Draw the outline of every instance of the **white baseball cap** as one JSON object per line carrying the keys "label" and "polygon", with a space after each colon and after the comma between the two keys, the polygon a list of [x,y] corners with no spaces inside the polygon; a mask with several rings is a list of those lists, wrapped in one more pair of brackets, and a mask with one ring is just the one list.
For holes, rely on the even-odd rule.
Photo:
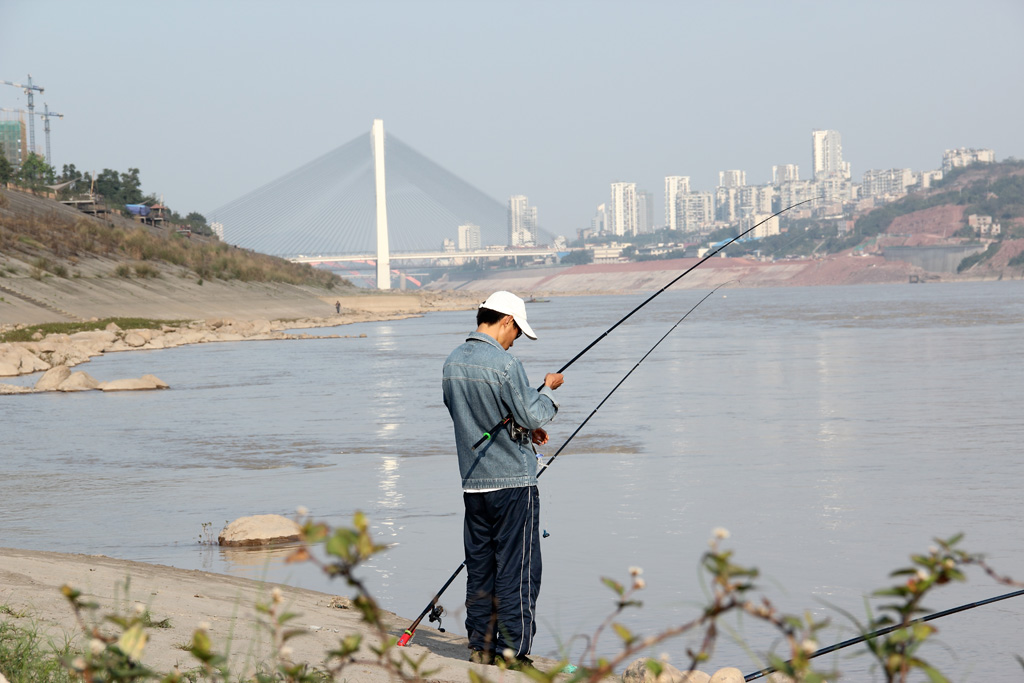
{"label": "white baseball cap", "polygon": [[517,325],[528,338],[536,340],[537,337],[527,320],[524,300],[509,291],[498,291],[490,295],[486,301],[481,304],[479,308],[485,308],[512,316]]}

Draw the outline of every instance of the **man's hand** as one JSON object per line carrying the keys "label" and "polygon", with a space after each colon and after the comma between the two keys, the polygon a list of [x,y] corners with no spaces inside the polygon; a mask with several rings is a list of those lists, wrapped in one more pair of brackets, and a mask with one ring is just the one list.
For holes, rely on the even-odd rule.
{"label": "man's hand", "polygon": [[532,443],[536,445],[543,445],[547,443],[549,439],[547,432],[543,428],[538,428],[533,430],[531,435]]}
{"label": "man's hand", "polygon": [[560,387],[564,382],[563,374],[559,373],[548,373],[545,377],[544,384],[551,389],[554,390]]}

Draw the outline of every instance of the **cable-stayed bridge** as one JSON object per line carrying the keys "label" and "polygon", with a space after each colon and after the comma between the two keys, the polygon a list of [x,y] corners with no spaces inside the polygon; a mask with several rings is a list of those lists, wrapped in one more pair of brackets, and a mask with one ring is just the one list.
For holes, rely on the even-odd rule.
{"label": "cable-stayed bridge", "polygon": [[[401,259],[403,253],[441,257],[444,239],[456,240],[460,224],[478,224],[483,245],[505,245],[508,240],[506,206],[458,177],[384,130],[379,120],[369,134],[362,135],[279,178],[207,214],[208,220],[222,224],[224,241],[257,251],[306,262],[323,263],[363,260],[371,254],[387,268],[390,258]],[[380,253],[382,216],[377,197],[384,195],[384,254]],[[383,154],[375,154],[375,131],[383,139]],[[463,252],[446,256],[468,256]],[[540,238],[550,242],[549,234]],[[386,159],[386,192],[384,177]]]}

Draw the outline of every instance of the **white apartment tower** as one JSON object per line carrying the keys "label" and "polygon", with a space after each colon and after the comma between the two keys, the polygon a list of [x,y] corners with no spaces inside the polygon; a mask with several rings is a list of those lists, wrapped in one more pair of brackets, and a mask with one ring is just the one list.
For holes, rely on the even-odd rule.
{"label": "white apartment tower", "polygon": [[472,251],[481,249],[482,245],[481,240],[481,230],[479,225],[469,223],[458,226],[458,247],[459,251]]}
{"label": "white apartment tower", "polygon": [[715,191],[715,218],[721,221],[732,222],[740,215],[738,210],[740,189],[746,186],[746,171],[738,170],[719,171],[719,183]]}
{"label": "white apartment tower", "polygon": [[719,187],[740,187],[746,185],[746,176],[745,171],[738,170],[719,171]]}
{"label": "white apartment tower", "polygon": [[653,194],[644,190],[637,190],[637,198],[638,216],[637,229],[637,233],[649,233],[653,231]]}
{"label": "white apartment tower", "polygon": [[607,230],[607,210],[606,205],[602,203],[596,207],[595,215],[591,221],[591,234],[596,235],[604,234]]}
{"label": "white apartment tower", "polygon": [[914,175],[910,168],[903,169],[871,170],[864,173],[861,188],[861,197],[886,197],[895,198],[905,195],[908,187],[915,183]]}
{"label": "white apartment tower", "polygon": [[679,229],[685,232],[700,232],[710,227],[714,220],[714,201],[711,192],[689,192],[679,194],[677,198],[677,207],[676,212]]}
{"label": "white apartment tower", "polygon": [[537,208],[529,206],[528,198],[522,194],[509,197],[508,212],[509,247],[535,246],[537,235]]}
{"label": "white apartment tower", "polygon": [[611,184],[611,196],[608,208],[608,231],[612,234],[619,236],[632,236],[637,234],[639,216],[636,187],[636,183],[617,182]]}
{"label": "white apartment tower", "polygon": [[670,230],[675,230],[679,228],[677,220],[677,214],[676,207],[678,195],[684,193],[690,193],[690,176],[667,176],[665,179],[665,225]]}
{"label": "white apartment tower", "polygon": [[799,169],[797,164],[786,164],[784,165],[776,165],[772,166],[772,184],[776,186],[789,182],[794,182],[799,181]]}
{"label": "white apartment tower", "polygon": [[844,162],[842,158],[842,148],[840,132],[832,130],[812,130],[812,160],[814,179],[819,180],[827,178],[850,178],[850,167],[848,162]]}

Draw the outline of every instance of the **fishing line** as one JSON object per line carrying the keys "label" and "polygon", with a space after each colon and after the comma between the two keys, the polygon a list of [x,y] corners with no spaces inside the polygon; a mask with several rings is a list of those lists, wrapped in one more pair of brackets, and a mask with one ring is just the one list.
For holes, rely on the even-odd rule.
{"label": "fishing line", "polygon": [[[647,304],[689,273],[733,243],[768,221],[795,207],[814,200],[808,199],[789,206],[761,221],[710,251],[693,265],[645,300],[594,340],[559,369],[558,374],[563,372],[615,329]],[[474,451],[499,432],[514,417],[510,413],[482,436],[472,447]],[[543,384],[538,389],[542,388]]]}
{"label": "fishing line", "polygon": [[[538,479],[572,440],[598,411],[611,396],[655,349],[703,302],[722,287],[737,280],[731,280],[717,286],[705,295],[694,305],[663,335],[607,394],[550,458],[538,470],[536,475]],[[397,642],[400,647],[408,644],[423,618],[429,615],[429,622],[438,622],[440,631],[444,632],[440,625],[441,619],[445,613],[444,608],[437,604],[443,594],[465,567],[464,560],[435,595],[427,606],[404,632]],[[550,535],[544,530],[544,537]],[[544,457],[538,454],[538,458]]]}
{"label": "fishing line", "polygon": [[[858,636],[818,650],[808,655],[808,659],[813,658],[836,651],[840,649],[885,635],[894,631],[970,609],[1017,596],[1024,595],[1024,589],[1016,591],[934,613],[908,622],[891,626],[866,634]],[[743,681],[752,681],[776,671],[776,667],[768,667],[759,671],[746,675]],[[787,659],[787,664],[791,661]]]}

